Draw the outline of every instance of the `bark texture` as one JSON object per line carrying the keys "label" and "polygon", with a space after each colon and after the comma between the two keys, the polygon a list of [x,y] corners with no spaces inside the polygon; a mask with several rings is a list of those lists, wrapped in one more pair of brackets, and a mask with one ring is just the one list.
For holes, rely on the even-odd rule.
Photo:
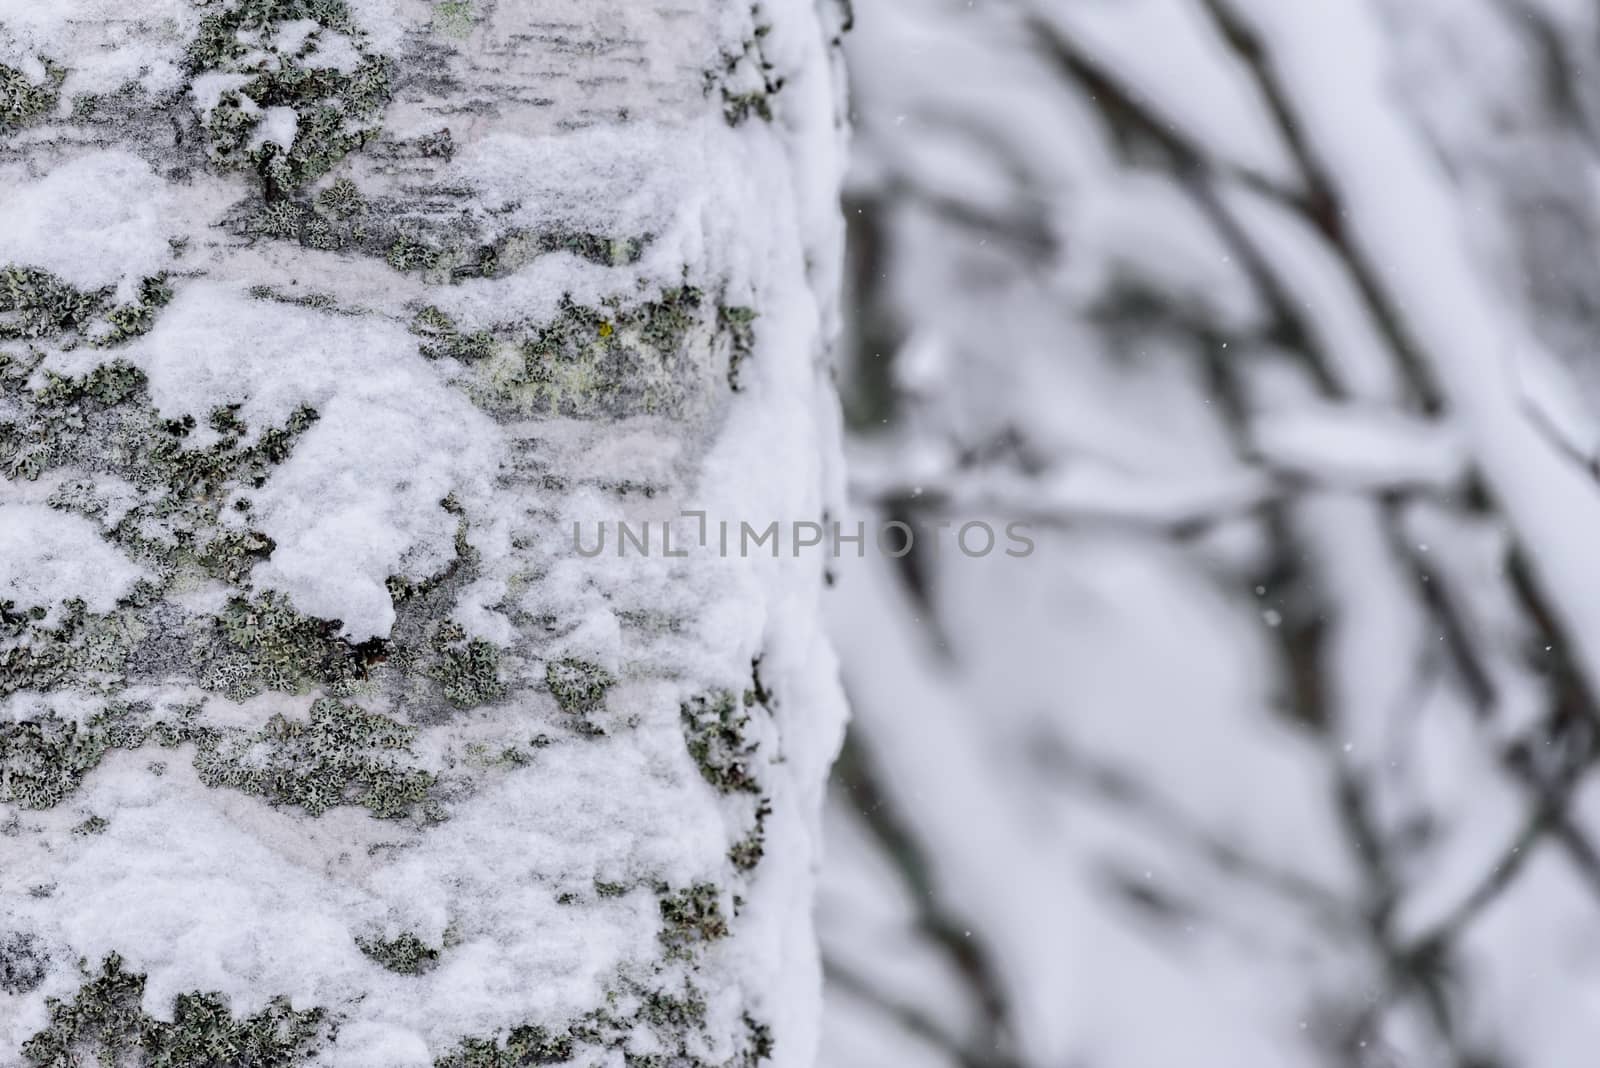
{"label": "bark texture", "polygon": [[[803,0],[514,3],[507,0],[74,0],[44,5],[0,2],[0,1064],[452,1066],[551,1064],[694,1066],[810,1063],[818,995],[809,906],[819,796],[843,714],[816,616],[823,574],[818,559],[729,559],[695,543],[686,508],[735,521],[819,518],[834,480],[835,428],[826,352],[833,327],[841,121],[833,53],[847,13]],[[674,520],[684,557],[573,553],[574,532]]]}

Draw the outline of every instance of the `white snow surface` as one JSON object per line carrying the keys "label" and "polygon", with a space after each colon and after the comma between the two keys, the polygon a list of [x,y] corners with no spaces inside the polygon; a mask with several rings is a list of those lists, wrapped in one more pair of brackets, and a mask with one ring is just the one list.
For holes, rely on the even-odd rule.
{"label": "white snow surface", "polygon": [[182,53],[206,9],[184,0],[140,0],[135,6],[120,0],[0,0],[0,62],[12,63],[41,56],[60,63],[69,55],[72,61],[62,88],[63,98],[82,93],[107,93],[133,82],[151,93],[171,92],[183,82]]}
{"label": "white snow surface", "polygon": [[17,165],[0,172],[0,180],[9,192],[0,202],[0,264],[31,267],[48,271],[81,288],[91,290],[118,283],[120,299],[131,299],[139,279],[157,274],[172,261],[167,239],[177,234],[180,194],[156,175],[147,163],[126,150],[108,149],[88,153],[58,165],[36,180],[29,180]]}
{"label": "white snow surface", "polygon": [[91,612],[109,612],[145,573],[102,536],[97,525],[86,519],[39,504],[14,502],[14,482],[0,479],[0,602],[11,602],[18,612],[40,607],[47,610],[46,622],[58,617],[62,601],[79,598]]}

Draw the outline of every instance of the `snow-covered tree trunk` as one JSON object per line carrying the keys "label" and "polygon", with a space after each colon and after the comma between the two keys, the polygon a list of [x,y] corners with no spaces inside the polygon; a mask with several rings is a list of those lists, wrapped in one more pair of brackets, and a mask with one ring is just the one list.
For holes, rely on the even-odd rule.
{"label": "snow-covered tree trunk", "polygon": [[[451,1066],[810,1064],[818,984],[808,916],[819,797],[843,716],[817,611],[824,575],[818,557],[724,557],[681,511],[759,523],[820,518],[835,480],[833,403],[826,358],[834,311],[841,108],[833,52],[849,12],[814,0],[51,0],[0,0],[0,1064]],[[649,556],[617,542],[617,522],[651,523]]]}

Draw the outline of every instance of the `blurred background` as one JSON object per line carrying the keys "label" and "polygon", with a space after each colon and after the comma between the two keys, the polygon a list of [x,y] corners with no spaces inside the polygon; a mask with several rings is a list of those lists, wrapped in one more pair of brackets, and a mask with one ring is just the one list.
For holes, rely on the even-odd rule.
{"label": "blurred background", "polygon": [[1595,773],[1600,672],[1600,430],[1600,4],[1576,0],[870,0],[846,40],[854,96],[847,338],[841,363],[855,507],[905,521],[1030,520],[1038,548],[1026,560],[932,552],[840,561],[831,619],[855,716],[828,805],[828,857],[818,912],[828,977],[823,1068],[1585,1068],[1600,1062],[1600,776]]}

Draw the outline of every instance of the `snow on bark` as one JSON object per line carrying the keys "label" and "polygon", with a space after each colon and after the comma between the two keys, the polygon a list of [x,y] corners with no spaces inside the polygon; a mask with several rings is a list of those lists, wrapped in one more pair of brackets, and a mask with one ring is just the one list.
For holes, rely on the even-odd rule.
{"label": "snow on bark", "polygon": [[834,51],[844,12],[802,0],[512,3],[505,0],[174,0],[155,5],[0,2],[0,952],[0,1064],[239,1063],[468,1068],[511,1063],[809,1065],[821,983],[809,924],[822,788],[843,717],[819,610],[824,575],[817,558],[577,556],[573,524],[674,522],[690,544],[683,508],[757,522],[819,519],[839,482],[828,349],[836,318],[842,108]]}

